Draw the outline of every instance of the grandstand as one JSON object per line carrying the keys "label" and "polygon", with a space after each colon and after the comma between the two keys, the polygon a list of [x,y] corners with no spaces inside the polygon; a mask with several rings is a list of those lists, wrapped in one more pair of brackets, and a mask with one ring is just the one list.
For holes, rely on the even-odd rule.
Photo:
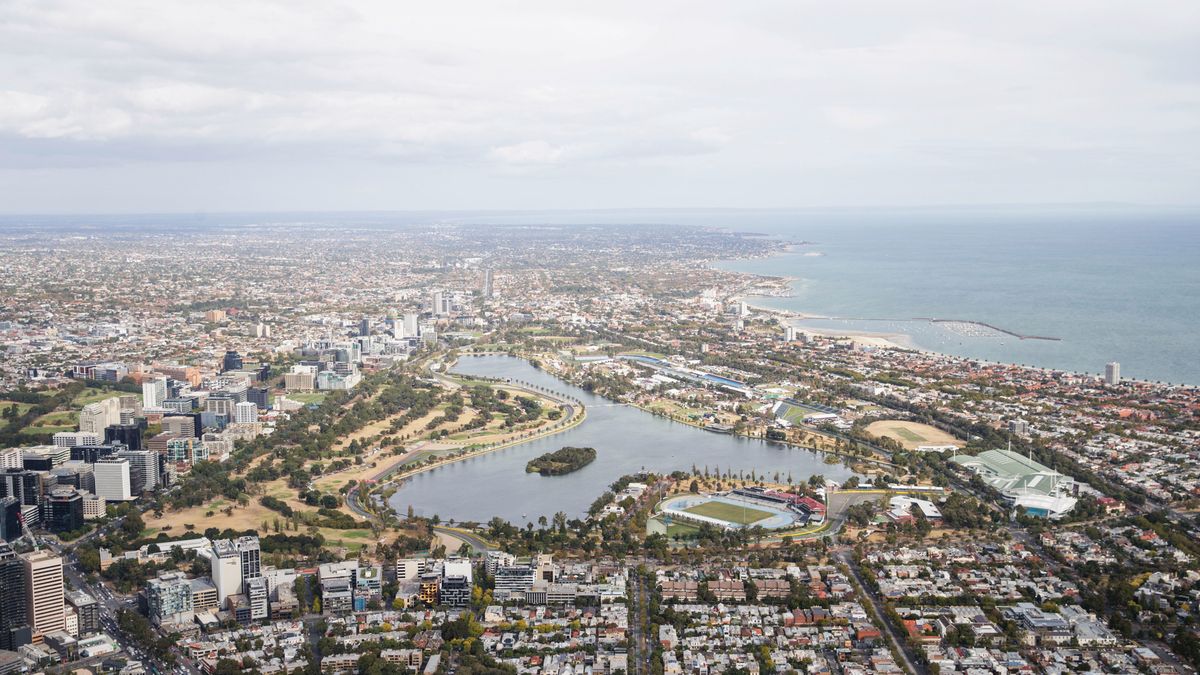
{"label": "grandstand", "polygon": [[986,483],[1001,494],[1008,504],[1024,510],[1031,515],[1055,519],[1060,518],[1072,510],[1077,501],[1072,495],[1077,490],[1073,479],[1013,451],[996,449],[986,451],[974,456],[962,455],[955,457],[952,461],[974,472]]}

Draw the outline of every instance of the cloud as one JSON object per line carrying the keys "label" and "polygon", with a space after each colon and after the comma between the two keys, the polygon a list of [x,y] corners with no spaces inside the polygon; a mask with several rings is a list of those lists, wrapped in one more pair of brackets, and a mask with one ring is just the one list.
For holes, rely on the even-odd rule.
{"label": "cloud", "polygon": [[541,164],[553,164],[559,162],[563,157],[565,148],[540,140],[535,140],[493,148],[489,154],[491,158],[503,163],[518,165]]}
{"label": "cloud", "polygon": [[[228,0],[200,3],[181,0],[9,0],[0,4],[0,159],[5,171],[0,200],[20,209],[36,180],[77,181],[71,193],[86,202],[99,173],[127,165],[129,175],[148,175],[166,164],[189,165],[189,188],[214,201],[226,198],[202,186],[224,185],[223,176],[286,165],[313,183],[343,179],[360,192],[378,179],[378,199],[386,203],[396,180],[419,181],[486,207],[499,196],[540,204],[547,174],[561,181],[555,192],[570,204],[602,195],[612,206],[666,199],[746,206],[775,205],[809,197],[795,185],[812,185],[814,198],[847,201],[892,191],[917,201],[1019,200],[1057,188],[1064,199],[1192,200],[1200,138],[1200,71],[1186,64],[1200,62],[1200,4],[1185,0],[1157,2],[1152,9],[1112,0],[1082,4],[1021,1],[991,7],[941,0],[884,4],[769,0],[753,3],[618,0],[590,5],[534,0],[519,3],[451,0],[445,3]],[[963,175],[977,176],[981,187],[961,187]],[[143,195],[129,189],[131,209]],[[1117,158],[1098,168],[1093,157]],[[297,192],[299,206],[313,193]]]}

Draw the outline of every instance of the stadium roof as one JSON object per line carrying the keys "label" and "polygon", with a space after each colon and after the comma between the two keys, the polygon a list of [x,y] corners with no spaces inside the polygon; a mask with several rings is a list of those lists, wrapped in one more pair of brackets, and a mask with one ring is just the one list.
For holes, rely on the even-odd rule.
{"label": "stadium roof", "polygon": [[975,456],[957,456],[953,461],[976,472],[983,480],[1006,496],[1033,495],[1053,496],[1059,488],[1070,485],[1072,479],[1015,452],[997,449],[985,451]]}

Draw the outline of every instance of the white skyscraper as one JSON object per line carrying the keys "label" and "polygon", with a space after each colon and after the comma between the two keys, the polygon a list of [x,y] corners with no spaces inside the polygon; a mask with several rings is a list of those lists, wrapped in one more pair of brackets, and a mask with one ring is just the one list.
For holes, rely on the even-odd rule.
{"label": "white skyscraper", "polygon": [[163,376],[151,378],[142,383],[143,399],[143,407],[160,407],[167,396],[167,378]]}
{"label": "white skyscraper", "polygon": [[236,423],[253,423],[258,421],[258,409],[255,403],[249,401],[245,401],[236,404],[234,407],[234,417]]}
{"label": "white skyscraper", "polygon": [[402,334],[396,337],[419,337],[419,314],[415,313],[407,313],[403,315],[402,330]]}
{"label": "white skyscraper", "polygon": [[79,415],[79,431],[103,435],[107,426],[119,424],[121,407],[120,402],[120,397],[114,397],[85,405]]}
{"label": "white skyscraper", "polygon": [[1106,364],[1105,373],[1105,380],[1106,384],[1111,385],[1119,384],[1121,380],[1120,371],[1120,364],[1117,362],[1111,362]]}
{"label": "white skyscraper", "polygon": [[442,291],[434,291],[431,295],[431,311],[436,316],[443,316],[451,314],[452,298],[446,293]]}
{"label": "white skyscraper", "polygon": [[218,603],[223,607],[228,596],[242,593],[242,564],[241,555],[234,543],[229,540],[218,540],[213,542],[213,550],[211,560],[211,574],[214,585],[217,589]]}
{"label": "white skyscraper", "polygon": [[128,459],[116,457],[105,457],[93,465],[93,473],[95,480],[95,494],[104,498],[107,502],[122,501],[129,501],[133,499],[131,480],[130,464]]}
{"label": "white skyscraper", "polygon": [[34,630],[43,633],[64,629],[64,599],[65,595],[62,558],[46,550],[38,550],[22,556],[24,565],[26,601],[29,622]]}

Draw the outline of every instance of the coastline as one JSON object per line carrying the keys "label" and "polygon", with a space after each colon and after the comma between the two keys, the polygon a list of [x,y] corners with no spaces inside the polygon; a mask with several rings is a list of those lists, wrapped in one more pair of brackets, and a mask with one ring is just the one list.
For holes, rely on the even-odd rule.
{"label": "coastline", "polygon": [[[882,348],[891,348],[903,350],[928,351],[918,346],[910,334],[891,332],[880,332],[832,328],[815,328],[808,326],[795,326],[801,332],[825,337],[848,338],[858,346]],[[774,315],[794,325],[798,321],[831,318],[825,316],[772,308],[746,301],[746,306],[755,312]],[[746,296],[748,298],[771,296]]]}

